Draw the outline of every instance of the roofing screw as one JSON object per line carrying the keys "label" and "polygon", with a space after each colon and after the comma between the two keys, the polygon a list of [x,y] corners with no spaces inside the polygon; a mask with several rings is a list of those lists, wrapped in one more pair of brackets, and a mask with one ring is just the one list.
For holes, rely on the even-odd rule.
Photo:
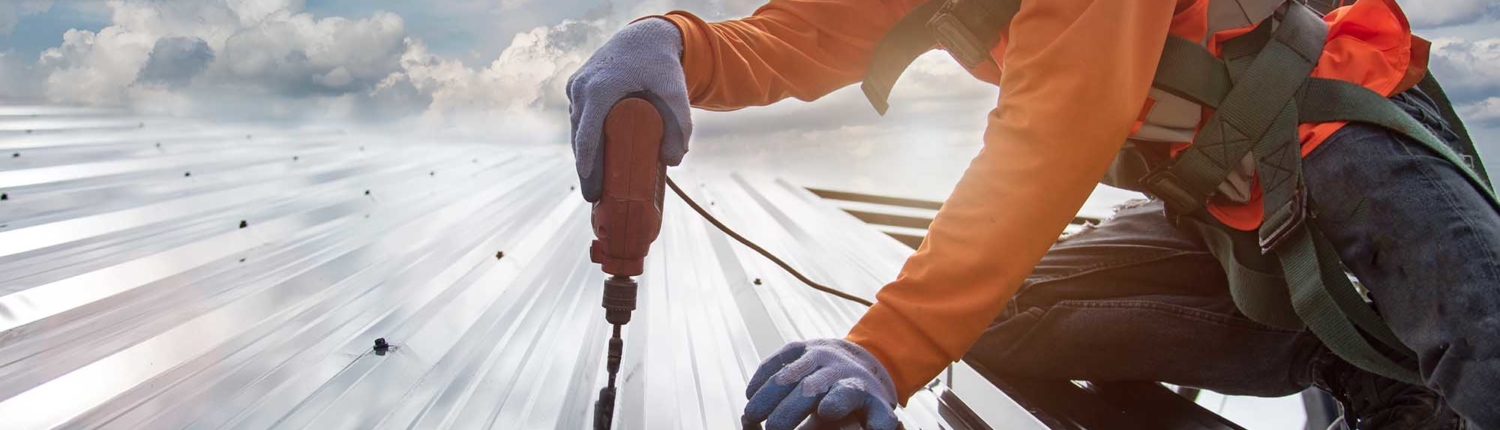
{"label": "roofing screw", "polygon": [[374,343],[373,351],[379,356],[384,356],[386,352],[390,350],[391,346],[387,342],[385,338],[377,338]]}
{"label": "roofing screw", "polygon": [[160,142],[156,142],[155,145],[156,148],[160,148],[161,147],[161,143]]}
{"label": "roofing screw", "polygon": [[365,190],[364,193],[364,195],[368,195],[367,196],[371,194],[370,190]]}
{"label": "roofing screw", "polygon": [[299,161],[299,156],[294,156],[293,159],[293,161]]}
{"label": "roofing screw", "polygon": [[239,261],[241,263],[243,263],[247,260],[244,258],[240,258]]}
{"label": "roofing screw", "polygon": [[569,191],[574,191],[576,187],[574,186],[570,186],[569,189]]}
{"label": "roofing screw", "polygon": [[435,171],[430,171],[429,174],[429,176],[435,176]]}
{"label": "roofing screw", "polygon": [[502,259],[503,259],[504,255],[504,253],[503,251],[499,251],[495,256],[497,260]]}
{"label": "roofing screw", "polygon": [[248,222],[245,220],[241,220],[239,224],[239,228],[243,229],[248,227]]}
{"label": "roofing screw", "polygon": [[12,154],[13,159],[14,158],[16,158],[20,157],[19,151]]}
{"label": "roofing screw", "polygon": [[33,132],[34,131],[30,129],[26,129],[25,132],[27,134],[32,134]]}
{"label": "roofing screw", "polygon": [[9,200],[9,198],[8,194],[0,194],[0,201]]}
{"label": "roofing screw", "polygon": [[187,172],[185,172],[183,176],[185,177],[189,177],[191,176],[191,172],[189,171]]}
{"label": "roofing screw", "polygon": [[762,285],[762,282],[760,278],[756,278],[753,280],[753,284],[756,285]]}

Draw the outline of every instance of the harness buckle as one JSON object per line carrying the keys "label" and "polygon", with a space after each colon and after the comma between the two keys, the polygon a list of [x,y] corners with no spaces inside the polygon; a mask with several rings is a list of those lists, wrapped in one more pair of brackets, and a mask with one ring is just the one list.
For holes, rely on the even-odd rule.
{"label": "harness buckle", "polygon": [[[989,49],[998,42],[998,30],[984,24],[989,15],[976,0],[946,0],[926,25],[937,42],[958,62],[967,69],[974,69],[990,59]],[[983,30],[987,28],[995,35],[979,34],[976,30]]]}
{"label": "harness buckle", "polygon": [[1307,199],[1304,185],[1299,182],[1293,192],[1292,198],[1284,205],[1273,212],[1266,214],[1261,226],[1258,230],[1259,244],[1262,254],[1270,254],[1295,232],[1302,227],[1308,215]]}
{"label": "harness buckle", "polygon": [[1163,201],[1170,212],[1179,215],[1190,215],[1196,212],[1203,206],[1203,202],[1195,197],[1193,193],[1183,186],[1181,181],[1167,166],[1159,168],[1139,180],[1142,188]]}

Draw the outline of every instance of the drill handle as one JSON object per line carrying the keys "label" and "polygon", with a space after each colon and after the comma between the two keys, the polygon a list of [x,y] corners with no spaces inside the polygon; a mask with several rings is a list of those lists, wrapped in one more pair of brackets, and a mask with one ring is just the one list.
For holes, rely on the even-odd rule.
{"label": "drill handle", "polygon": [[647,251],[660,232],[666,167],[660,160],[661,143],[664,136],[664,119],[652,103],[640,97],[630,97],[617,102],[604,121],[602,197],[593,205],[592,224],[596,237],[589,251],[593,262],[601,264],[606,273],[622,276],[641,275]]}

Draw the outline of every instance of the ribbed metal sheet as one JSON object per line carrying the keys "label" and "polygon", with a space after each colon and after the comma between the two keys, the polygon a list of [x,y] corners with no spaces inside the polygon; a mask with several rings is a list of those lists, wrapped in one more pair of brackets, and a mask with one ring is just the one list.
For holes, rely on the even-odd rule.
{"label": "ribbed metal sheet", "polygon": [[[598,303],[603,275],[586,257],[588,208],[573,189],[575,181],[566,149],[360,137],[338,133],[278,131],[130,116],[110,111],[34,106],[0,106],[0,286],[0,429],[71,428],[589,428],[592,403],[604,376],[602,360],[608,328]],[[617,429],[737,428],[745,382],[760,360],[789,340],[842,336],[863,309],[807,288],[747,249],[726,239],[673,196],[642,282],[640,306],[627,330]],[[816,278],[867,297],[895,274],[911,250],[794,184],[755,175],[673,169],[672,175],[716,215]],[[902,414],[908,428],[1039,427],[1033,418],[980,379],[955,391],[940,383],[918,395]],[[396,348],[382,355],[371,351],[375,338],[387,338]],[[983,407],[954,407],[965,396],[984,399]],[[975,379],[960,364],[955,377]]]}

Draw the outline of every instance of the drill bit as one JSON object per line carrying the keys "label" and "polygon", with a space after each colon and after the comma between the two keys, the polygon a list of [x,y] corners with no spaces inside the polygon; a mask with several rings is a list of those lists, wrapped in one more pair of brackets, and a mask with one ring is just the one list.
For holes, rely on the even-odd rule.
{"label": "drill bit", "polygon": [[618,371],[623,351],[623,341],[621,335],[623,325],[613,324],[613,336],[608,340],[607,370],[608,374],[606,386],[600,390],[599,397],[595,405],[595,428],[603,430],[611,429],[616,394],[617,390],[616,385]]}
{"label": "drill bit", "polygon": [[613,333],[608,342],[608,350],[606,368],[608,374],[606,386],[600,390],[598,399],[595,404],[595,430],[607,430],[611,428],[617,391],[617,378],[623,354],[623,341],[621,333],[624,325],[630,321],[631,313],[635,308],[637,285],[630,277],[615,275],[605,280],[602,305],[606,310],[606,319],[613,327]]}

